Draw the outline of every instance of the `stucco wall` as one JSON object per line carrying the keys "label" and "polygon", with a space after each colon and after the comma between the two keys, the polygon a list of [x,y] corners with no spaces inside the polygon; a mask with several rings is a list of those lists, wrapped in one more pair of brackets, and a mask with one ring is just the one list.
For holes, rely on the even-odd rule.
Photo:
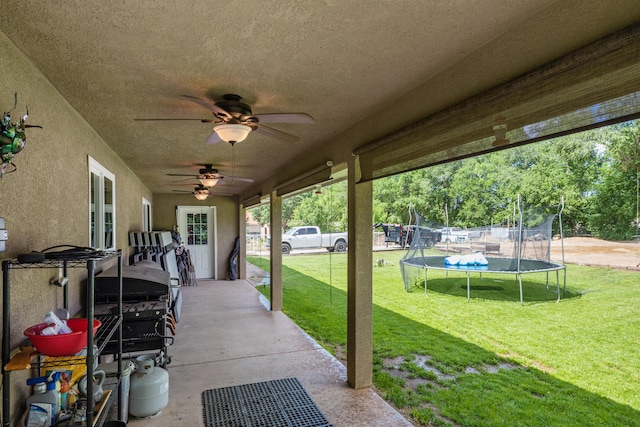
{"label": "stucco wall", "polygon": [[[43,128],[27,129],[27,145],[13,160],[17,167],[17,172],[6,174],[0,181],[0,217],[5,218],[9,239],[6,243],[7,251],[0,254],[2,260],[14,257],[19,254],[63,244],[89,246],[89,191],[88,156],[92,157],[116,175],[116,247],[128,252],[128,231],[141,229],[142,219],[142,196],[153,202],[152,194],[93,129],[82,118],[48,80],[43,77],[28,59],[24,57],[4,34],[0,31],[0,51],[2,55],[2,65],[0,73],[0,108],[5,112],[13,109],[14,93],[18,94],[18,105],[11,118],[20,118],[29,109],[27,124],[39,125]],[[12,347],[24,338],[22,332],[27,326],[42,322],[45,312],[62,306],[62,289],[49,285],[49,280],[58,275],[58,270],[13,270],[10,276],[12,321],[11,328]],[[84,308],[84,271],[74,269],[69,277],[70,312],[75,313]],[[15,404],[20,404],[20,397],[29,392],[21,377],[26,374],[18,373],[12,377]]]}
{"label": "stucco wall", "polygon": [[177,227],[176,216],[176,210],[177,206],[215,206],[217,218],[217,242],[218,252],[216,261],[218,270],[218,279],[223,280],[227,278],[227,265],[230,253],[235,243],[235,239],[238,235],[239,222],[238,205],[236,198],[224,197],[211,197],[204,201],[198,201],[190,194],[154,194],[153,217],[153,228],[157,230],[172,230]]}

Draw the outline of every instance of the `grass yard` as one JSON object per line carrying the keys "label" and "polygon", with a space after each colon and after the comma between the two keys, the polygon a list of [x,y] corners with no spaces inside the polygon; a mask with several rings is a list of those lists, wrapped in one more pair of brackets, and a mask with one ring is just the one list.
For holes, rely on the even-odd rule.
{"label": "grass yard", "polygon": [[[471,300],[466,299],[466,276],[429,270],[428,295],[419,286],[409,293],[405,291],[399,266],[401,250],[373,254],[394,263],[381,268],[373,267],[373,292],[374,386],[382,396],[418,425],[459,426],[640,426],[640,348],[638,344],[640,291],[640,276],[637,272],[568,265],[567,294],[556,304],[556,295],[546,288],[544,272],[523,276],[525,306],[520,304],[517,284],[513,275],[472,275]],[[333,354],[344,360],[346,351],[347,254],[283,256],[284,312]],[[248,257],[248,262],[268,270],[268,258]],[[269,287],[257,287],[268,297]]]}

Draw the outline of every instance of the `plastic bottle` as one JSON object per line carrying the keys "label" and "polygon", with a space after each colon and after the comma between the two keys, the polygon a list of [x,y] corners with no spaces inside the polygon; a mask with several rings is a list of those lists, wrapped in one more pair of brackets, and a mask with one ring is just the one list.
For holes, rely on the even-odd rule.
{"label": "plastic bottle", "polygon": [[26,404],[28,409],[32,403],[42,403],[45,398],[43,395],[47,390],[46,380],[39,383],[33,384],[33,395],[27,398]]}
{"label": "plastic bottle", "polygon": [[72,332],[72,330],[67,326],[66,322],[61,321],[60,318],[58,318],[56,314],[51,311],[45,315],[45,323],[49,324],[50,325],[56,325],[59,329],[59,334],[68,334]]}
{"label": "plastic bottle", "polygon": [[51,404],[53,409],[52,414],[52,424],[56,421],[60,408],[60,395],[57,388],[61,372],[54,372],[50,377],[41,377],[31,378],[27,380],[27,385],[34,385],[34,394],[27,399],[27,408],[30,408],[32,403],[44,403]]}
{"label": "plastic bottle", "polygon": [[63,411],[68,408],[69,399],[69,395],[70,389],[69,380],[66,372],[61,372],[60,380],[59,382],[60,388],[59,392],[60,396],[60,410]]}
{"label": "plastic bottle", "polygon": [[59,331],[59,329],[55,324],[52,326],[48,326],[41,331],[39,335],[46,336],[58,335]]}

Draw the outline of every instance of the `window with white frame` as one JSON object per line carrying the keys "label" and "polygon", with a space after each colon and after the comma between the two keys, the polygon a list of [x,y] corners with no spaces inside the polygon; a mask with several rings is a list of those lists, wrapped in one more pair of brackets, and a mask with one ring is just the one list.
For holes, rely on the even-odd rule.
{"label": "window with white frame", "polygon": [[115,175],[99,163],[94,158],[89,157],[89,186],[90,192],[89,196],[90,200],[89,223],[89,246],[96,249],[111,250],[115,249],[116,212],[115,207]]}
{"label": "window with white frame", "polygon": [[152,219],[151,202],[142,196],[142,231],[152,231]]}

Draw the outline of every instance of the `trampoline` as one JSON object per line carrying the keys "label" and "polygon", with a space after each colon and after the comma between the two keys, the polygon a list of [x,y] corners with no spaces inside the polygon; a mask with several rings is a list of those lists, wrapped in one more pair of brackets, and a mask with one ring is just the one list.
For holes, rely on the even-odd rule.
{"label": "trampoline", "polygon": [[[555,271],[556,273],[556,291],[558,296],[557,302],[561,299],[559,271],[566,270],[564,265],[539,260],[529,259],[500,258],[496,257],[487,258],[488,265],[484,266],[473,266],[445,265],[446,256],[427,256],[423,257],[406,258],[401,261],[402,268],[412,267],[424,270],[423,282],[425,295],[427,294],[428,284],[428,270],[443,270],[448,272],[461,272],[466,274],[467,284],[467,300],[471,299],[471,273],[476,273],[480,275],[484,273],[507,274],[515,274],[519,285],[520,299],[521,304],[524,304],[522,281],[522,275],[526,274],[546,272],[546,284],[549,288],[549,273]],[[563,293],[566,289],[566,274],[564,274],[563,285]]]}
{"label": "trampoline", "polygon": [[[563,201],[557,206],[546,208],[523,208],[522,199],[518,197],[517,207],[518,217],[513,220],[513,227],[490,226],[467,230],[465,241],[452,247],[457,253],[482,254],[480,263],[473,263],[473,257],[461,255],[449,256],[449,243],[445,249],[446,255],[427,255],[421,238],[413,239],[409,248],[400,261],[400,266],[406,291],[410,293],[415,285],[423,284],[427,296],[429,270],[446,270],[448,279],[450,273],[462,273],[466,275],[467,284],[467,300],[471,299],[471,274],[510,274],[515,275],[519,287],[520,303],[524,305],[522,275],[537,273],[546,273],[546,285],[549,290],[549,273],[556,271],[555,290],[557,297],[556,303],[560,301],[561,293],[560,271],[563,271],[562,293],[566,293],[566,268],[564,264],[564,251],[562,243],[562,226],[561,215],[564,205]],[[562,263],[550,262],[550,244],[553,237],[552,233],[553,223],[558,220],[558,235],[562,248]],[[490,256],[489,253],[495,253],[495,247],[513,246],[511,257],[501,256],[499,248],[497,251],[500,256]],[[427,223],[420,215],[414,212],[416,224]],[[450,262],[461,258],[471,260],[470,262]]]}

